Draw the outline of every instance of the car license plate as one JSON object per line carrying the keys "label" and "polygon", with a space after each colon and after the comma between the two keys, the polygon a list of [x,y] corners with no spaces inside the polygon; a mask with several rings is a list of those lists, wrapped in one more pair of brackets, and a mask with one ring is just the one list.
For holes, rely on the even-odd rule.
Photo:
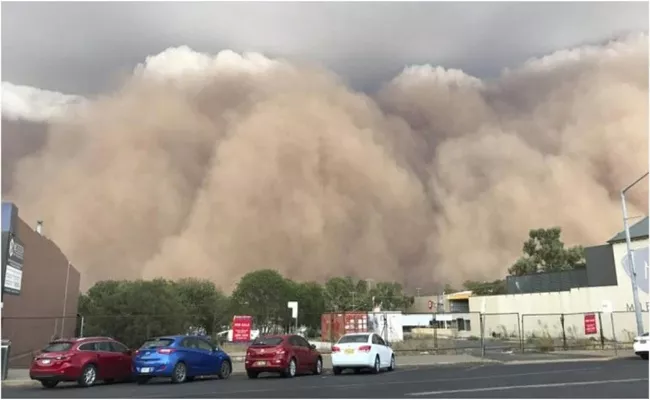
{"label": "car license plate", "polygon": [[152,371],[152,368],[148,367],[142,367],[141,369],[140,367],[140,372],[143,373],[148,373]]}
{"label": "car license plate", "polygon": [[42,361],[41,359],[41,364],[46,365],[47,365],[51,363],[51,360],[47,359],[43,359]]}
{"label": "car license plate", "polygon": [[266,361],[257,361],[255,364],[255,365],[260,366],[266,366]]}
{"label": "car license plate", "polygon": [[345,350],[346,355],[347,354],[352,354],[354,353],[354,349],[349,349],[351,348]]}

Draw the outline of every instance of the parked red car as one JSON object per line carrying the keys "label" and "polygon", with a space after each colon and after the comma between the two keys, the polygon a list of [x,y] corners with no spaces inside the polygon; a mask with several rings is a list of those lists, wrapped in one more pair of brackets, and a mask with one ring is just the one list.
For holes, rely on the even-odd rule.
{"label": "parked red car", "polygon": [[132,368],[132,352],[123,344],[109,337],[87,337],[85,338],[62,339],[50,342],[34,359],[30,368],[30,378],[41,382],[44,387],[49,388],[55,387],[60,381],[77,381],[80,385],[85,387],[92,386],[98,379],[107,383],[117,380],[130,380]]}
{"label": "parked red car", "polygon": [[246,351],[245,366],[248,377],[252,379],[257,378],[259,373],[266,372],[279,373],[284,377],[290,378],[302,373],[310,373],[318,375],[322,373],[322,357],[319,351],[304,338],[297,335],[280,335],[276,336],[269,336],[257,338]]}

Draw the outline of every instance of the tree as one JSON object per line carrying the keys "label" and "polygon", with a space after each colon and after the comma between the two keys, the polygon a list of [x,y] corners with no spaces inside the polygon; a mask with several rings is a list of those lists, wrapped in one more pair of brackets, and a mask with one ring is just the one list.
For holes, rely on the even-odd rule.
{"label": "tree", "polygon": [[413,296],[406,296],[403,291],[402,285],[395,282],[378,282],[369,292],[373,306],[380,306],[382,310],[386,310],[395,311],[399,310],[404,311],[413,304],[414,300]]}
{"label": "tree", "polygon": [[491,282],[483,281],[473,281],[469,280],[464,282],[463,287],[467,290],[472,291],[472,295],[490,295],[507,294],[507,288],[505,280],[496,280]]}
{"label": "tree", "polygon": [[328,280],[325,284],[324,290],[325,298],[325,305],[327,310],[337,312],[360,310],[368,310],[371,305],[368,289],[368,285],[366,281],[356,281],[350,277],[336,277]]}
{"label": "tree", "polygon": [[509,268],[508,272],[512,275],[518,276],[543,272],[554,272],[585,267],[584,249],[580,246],[576,246],[566,249],[561,239],[561,228],[557,227],[546,229],[536,229],[530,230],[528,239],[523,245],[523,251],[524,255],[520,258]]}
{"label": "tree", "polygon": [[291,317],[290,312],[287,307],[287,303],[290,299],[292,286],[277,271],[267,269],[248,273],[242,277],[232,295],[233,311],[243,314],[252,316],[257,327],[264,333],[274,331],[289,324]]}
{"label": "tree", "polygon": [[321,316],[325,311],[325,302],[323,286],[314,282],[305,282],[303,283],[287,280],[290,287],[290,301],[298,301],[298,313],[299,325],[308,327],[312,330],[320,329],[321,321]]}
{"label": "tree", "polygon": [[192,322],[187,308],[180,299],[178,294],[172,282],[161,279],[156,279],[152,281],[107,281],[99,282],[90,289],[86,295],[81,298],[79,311],[84,317],[84,336],[111,336],[123,342],[130,347],[139,347],[148,337],[170,334],[179,334],[186,333]]}
{"label": "tree", "polygon": [[193,278],[187,278],[179,281],[175,282],[175,288],[178,293],[180,300],[188,310],[192,325],[195,331],[210,335],[217,333],[226,325],[230,323],[231,317],[229,314],[229,300],[211,281]]}

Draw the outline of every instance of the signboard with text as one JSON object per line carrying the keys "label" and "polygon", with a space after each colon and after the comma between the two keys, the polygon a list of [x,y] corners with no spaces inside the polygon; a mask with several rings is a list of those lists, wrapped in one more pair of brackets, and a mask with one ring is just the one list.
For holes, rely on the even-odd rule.
{"label": "signboard with text", "polygon": [[19,295],[21,291],[24,259],[24,246],[20,239],[12,235],[8,238],[9,242],[7,248],[6,264],[4,270],[4,284],[3,291],[8,294]]}
{"label": "signboard with text", "polygon": [[588,335],[597,334],[598,330],[596,316],[595,314],[585,314],[584,319],[584,329],[585,335]]}
{"label": "signboard with text", "polygon": [[232,339],[233,342],[247,342],[251,340],[252,316],[239,316],[237,315],[233,317],[232,332],[233,332]]}

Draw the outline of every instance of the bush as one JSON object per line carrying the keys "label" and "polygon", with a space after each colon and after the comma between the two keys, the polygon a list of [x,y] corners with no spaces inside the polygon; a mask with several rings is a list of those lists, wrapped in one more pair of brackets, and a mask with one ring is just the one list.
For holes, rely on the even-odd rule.
{"label": "bush", "polygon": [[549,336],[543,336],[545,337],[535,338],[533,339],[535,347],[539,352],[544,352],[542,353],[550,352],[554,351],[555,347],[553,338]]}

